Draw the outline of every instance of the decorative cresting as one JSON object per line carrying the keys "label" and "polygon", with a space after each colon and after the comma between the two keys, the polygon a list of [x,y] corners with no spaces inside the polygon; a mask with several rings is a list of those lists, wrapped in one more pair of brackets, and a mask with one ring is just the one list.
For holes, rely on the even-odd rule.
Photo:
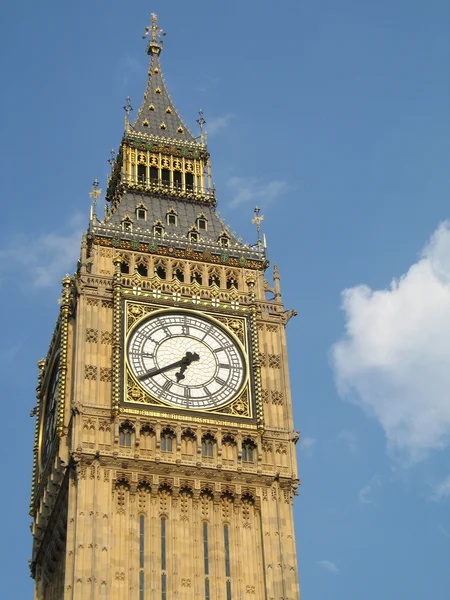
{"label": "decorative cresting", "polygon": [[[125,135],[118,155],[114,162],[107,198],[111,201],[113,210],[124,191],[129,190],[150,192],[157,196],[187,199],[191,201],[215,205],[215,195],[211,185],[211,177],[208,153],[203,132],[199,139],[195,138],[182,120],[167,90],[161,69],[159,57],[162,49],[162,36],[166,34],[158,27],[156,15],[152,14],[151,23],[143,37],[151,37],[147,46],[147,54],[151,57],[148,73],[148,82],[141,106],[131,126],[128,116],[132,110],[129,97],[124,108],[126,112],[125,127]],[[204,181],[207,173],[207,183]]]}
{"label": "decorative cresting", "polygon": [[63,290],[62,295],[60,300],[61,304],[60,315],[61,313],[61,335],[60,350],[59,373],[59,385],[57,409],[56,431],[57,437],[63,437],[64,433],[64,419],[65,409],[66,387],[68,364],[68,358],[67,354],[68,348],[69,320],[71,311],[72,297],[71,291],[72,281],[68,274],[62,280]]}
{"label": "decorative cresting", "polygon": [[[232,267],[242,267],[255,270],[264,271],[267,267],[264,254],[247,245],[242,246],[237,244],[224,250],[220,248],[218,244],[207,239],[200,238],[197,242],[192,242],[184,236],[156,235],[149,230],[144,230],[137,232],[123,232],[110,222],[102,231],[97,231],[93,241],[93,244],[128,251],[137,251],[151,255],[170,256],[197,262],[204,262],[219,265],[228,265]],[[107,233],[110,237],[103,237]]]}

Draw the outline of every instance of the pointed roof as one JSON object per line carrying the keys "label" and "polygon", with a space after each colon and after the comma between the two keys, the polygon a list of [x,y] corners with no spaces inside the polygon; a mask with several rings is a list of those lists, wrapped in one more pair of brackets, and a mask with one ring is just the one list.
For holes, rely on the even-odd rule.
{"label": "pointed roof", "polygon": [[147,27],[144,37],[151,36],[150,40],[147,46],[147,54],[151,57],[148,74],[148,82],[141,106],[131,127],[134,131],[159,137],[192,142],[196,141],[194,137],[182,120],[167,90],[160,65],[160,55],[162,48],[162,42],[161,37],[166,34],[158,27],[156,15],[152,13],[151,26]]}

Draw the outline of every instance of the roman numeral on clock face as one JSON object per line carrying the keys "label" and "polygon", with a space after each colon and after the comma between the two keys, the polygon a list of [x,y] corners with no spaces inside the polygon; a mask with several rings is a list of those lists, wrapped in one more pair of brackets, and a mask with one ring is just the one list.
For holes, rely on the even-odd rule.
{"label": "roman numeral on clock face", "polygon": [[231,350],[233,347],[229,345],[226,345],[216,349],[213,349],[213,351],[215,354],[219,353],[223,351]]}
{"label": "roman numeral on clock face", "polygon": [[164,391],[169,391],[171,388],[173,384],[173,382],[169,380],[166,380],[162,387]]}

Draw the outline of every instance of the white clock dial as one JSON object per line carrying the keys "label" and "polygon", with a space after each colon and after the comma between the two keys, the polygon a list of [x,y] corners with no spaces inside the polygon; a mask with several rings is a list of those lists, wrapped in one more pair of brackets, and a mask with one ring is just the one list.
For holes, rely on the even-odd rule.
{"label": "white clock dial", "polygon": [[245,364],[239,344],[224,330],[209,319],[183,312],[164,312],[151,317],[137,325],[131,334],[128,344],[128,359],[131,370],[140,385],[153,396],[177,407],[193,409],[210,409],[227,403],[240,391],[245,379]]}

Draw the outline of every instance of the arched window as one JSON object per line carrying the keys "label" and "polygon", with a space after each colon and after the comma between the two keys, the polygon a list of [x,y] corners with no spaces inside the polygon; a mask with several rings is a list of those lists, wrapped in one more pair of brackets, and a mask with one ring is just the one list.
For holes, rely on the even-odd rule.
{"label": "arched window", "polygon": [[207,219],[203,216],[199,216],[196,221],[196,224],[199,230],[202,231],[206,231],[207,229]]}
{"label": "arched window", "polygon": [[129,274],[130,270],[129,265],[125,260],[122,260],[120,264],[120,272],[123,274]]}
{"label": "arched window", "polygon": [[170,171],[169,169],[163,168],[161,173],[162,175],[162,182],[165,186],[169,186],[170,184]]}
{"label": "arched window", "polygon": [[148,275],[148,268],[146,264],[144,263],[139,263],[137,266],[137,273],[143,277],[147,277]]}
{"label": "arched window", "polygon": [[202,276],[200,272],[201,271],[196,270],[192,272],[191,277],[191,283],[197,282],[199,285],[202,285]]}
{"label": "arched window", "polygon": [[131,232],[132,230],[132,223],[131,219],[127,217],[128,218],[123,219],[122,224],[122,230],[125,232]]}
{"label": "arched window", "polygon": [[255,459],[256,453],[256,444],[250,439],[245,439],[242,445],[242,461],[244,462],[253,463]]}
{"label": "arched window", "polygon": [[228,236],[225,234],[224,234],[219,237],[219,242],[222,247],[227,247],[230,245],[230,241]]}
{"label": "arched window", "polygon": [[180,189],[182,186],[182,173],[179,171],[175,170],[173,173],[173,177],[174,187],[178,189]]}
{"label": "arched window", "polygon": [[189,190],[193,190],[194,184],[194,178],[193,173],[187,172],[185,174],[185,180],[186,188]]}
{"label": "arched window", "polygon": [[136,218],[139,220],[146,220],[147,216],[147,211],[145,207],[146,206],[140,205],[136,208]]}
{"label": "arched window", "polygon": [[159,221],[158,221],[154,224],[153,228],[153,232],[155,236],[162,236],[164,232],[164,228],[161,222]]}
{"label": "arched window", "polygon": [[195,231],[190,231],[188,234],[189,241],[193,243],[197,243],[199,240],[199,236],[198,232],[194,230]]}
{"label": "arched window", "polygon": [[183,282],[184,282],[184,273],[182,269],[180,268],[176,268],[174,272],[174,276],[178,281]]}
{"label": "arched window", "polygon": [[166,215],[166,219],[167,225],[172,226],[177,226],[177,220],[178,222],[177,215],[177,214],[174,209],[170,209],[167,213]]}
{"label": "arched window", "polygon": [[165,428],[161,433],[161,440],[160,445],[162,453],[163,452],[172,452],[173,448],[173,441],[175,437],[175,436],[174,432],[169,428]]}
{"label": "arched window", "polygon": [[215,438],[210,434],[205,434],[202,438],[202,456],[208,458],[212,458],[214,455]]}
{"label": "arched window", "polygon": [[164,266],[162,265],[157,265],[155,269],[155,274],[161,279],[166,279],[166,270]]}
{"label": "arched window", "polygon": [[238,289],[238,275],[234,272],[228,272],[226,278],[226,285],[227,289]]}
{"label": "arched window", "polygon": [[132,444],[132,439],[134,430],[131,424],[127,423],[123,423],[119,429],[119,445],[121,446],[130,448]]}
{"label": "arched window", "polygon": [[146,174],[146,166],[142,164],[139,164],[138,167],[138,181],[141,183],[145,183],[147,175]]}
{"label": "arched window", "polygon": [[215,285],[218,287],[220,287],[220,279],[219,275],[216,271],[212,271],[210,274],[208,282],[209,286]]}
{"label": "arched window", "polygon": [[157,183],[159,178],[158,172],[158,168],[154,166],[151,166],[150,169],[150,177],[151,183]]}

